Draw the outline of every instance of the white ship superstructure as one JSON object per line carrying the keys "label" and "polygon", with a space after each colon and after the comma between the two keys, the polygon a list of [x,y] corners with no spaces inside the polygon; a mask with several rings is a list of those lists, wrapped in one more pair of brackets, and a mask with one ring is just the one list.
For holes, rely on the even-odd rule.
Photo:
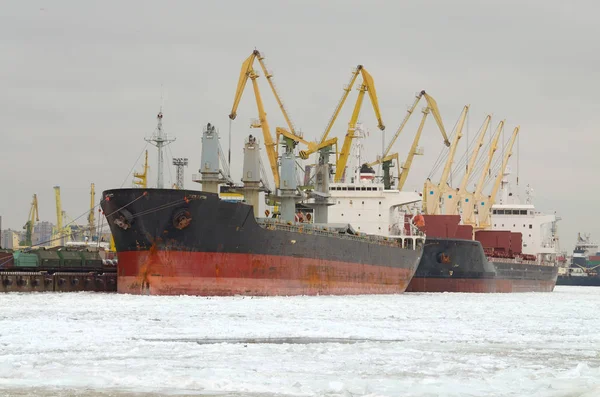
{"label": "white ship superstructure", "polygon": [[523,241],[522,248],[524,254],[534,255],[540,260],[546,262],[555,262],[560,252],[559,240],[557,232],[557,222],[561,219],[555,214],[548,214],[537,211],[532,202],[533,190],[527,187],[526,193],[527,197],[524,205],[519,199],[510,192],[508,178],[510,172],[507,168],[502,181],[499,203],[492,206],[492,230],[508,230],[521,233]]}

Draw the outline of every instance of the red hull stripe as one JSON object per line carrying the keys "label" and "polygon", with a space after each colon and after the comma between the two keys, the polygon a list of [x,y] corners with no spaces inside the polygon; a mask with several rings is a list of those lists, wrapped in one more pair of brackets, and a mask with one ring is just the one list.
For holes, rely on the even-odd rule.
{"label": "red hull stripe", "polygon": [[459,292],[482,293],[503,293],[526,292],[552,292],[556,281],[548,280],[505,279],[443,278],[436,278],[414,277],[407,288],[406,292]]}
{"label": "red hull stripe", "polygon": [[151,250],[119,252],[118,292],[123,293],[161,295],[264,295],[371,294],[399,293],[404,292],[416,269],[416,264],[404,264],[406,268],[401,268],[293,257],[264,255]]}

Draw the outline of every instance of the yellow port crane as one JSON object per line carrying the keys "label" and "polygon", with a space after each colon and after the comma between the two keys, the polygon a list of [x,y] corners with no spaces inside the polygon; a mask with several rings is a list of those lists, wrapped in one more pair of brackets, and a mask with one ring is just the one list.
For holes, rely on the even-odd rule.
{"label": "yellow port crane", "polygon": [[398,190],[402,189],[406,180],[415,155],[419,155],[423,153],[418,148],[418,144],[424,124],[428,114],[432,113],[442,135],[446,146],[451,146],[449,142],[438,106],[434,98],[428,94],[423,89],[415,98],[415,100],[409,108],[405,117],[380,158],[368,164],[371,167],[381,163],[384,171],[384,184],[386,189],[391,188],[391,182],[389,174],[389,170],[392,165],[392,161],[396,159],[396,164],[399,164],[398,153],[390,154],[392,147],[403,130],[410,117],[413,113],[421,98],[425,97],[428,106],[423,110],[423,116],[407,158],[403,165],[401,166],[402,170],[399,177]]}
{"label": "yellow port crane", "polygon": [[383,131],[385,129],[380,112],[374,81],[372,77],[362,65],[358,65],[354,71],[350,83],[345,89],[345,91],[328,125],[321,142],[326,138],[342,107],[358,75],[361,74],[363,81],[359,88],[359,92],[355,106],[353,111],[339,156],[336,162],[336,170],[334,178],[334,182],[340,182],[344,173],[350,153],[353,138],[358,137],[355,134],[356,126],[366,91],[368,92],[378,123],[378,128]]}
{"label": "yellow port crane", "polygon": [[[300,157],[303,159],[307,159],[309,155],[318,151],[321,149],[332,146],[336,146],[336,152],[337,150],[337,138],[332,138],[320,143],[315,142],[307,141],[302,137],[294,134],[282,127],[276,127],[276,140],[278,143],[283,136],[283,140],[289,140],[292,144],[294,146],[299,143],[303,144],[309,149],[305,151],[300,151]],[[290,143],[284,142],[287,146]]]}
{"label": "yellow port crane", "polygon": [[503,120],[499,122],[491,142],[488,152],[488,156],[479,178],[475,186],[475,191],[471,193],[465,191],[460,197],[462,213],[461,215],[463,224],[476,225],[477,221],[474,216],[476,207],[478,202],[481,202],[483,186],[486,179],[489,173],[494,154],[496,152],[499,139],[504,126],[505,121]]}
{"label": "yellow port crane", "polygon": [[60,193],[60,186],[54,186],[55,195],[56,211],[57,222],[53,232],[52,242],[53,244],[64,245],[66,240],[65,236],[67,239],[72,235],[70,226],[63,227],[63,221],[65,214],[62,208],[61,198]]}
{"label": "yellow port crane", "polygon": [[520,129],[518,125],[513,131],[511,138],[506,148],[503,160],[490,194],[488,197],[484,198],[477,202],[479,225],[475,226],[479,229],[484,229],[490,227],[491,221],[491,208],[495,202],[497,194],[509,160],[512,154],[512,149]]}
{"label": "yellow port crane", "polygon": [[37,198],[37,194],[34,194],[31,204],[27,222],[23,227],[25,231],[25,238],[20,245],[27,246],[32,246],[32,239],[35,222],[39,222],[38,202]]}
{"label": "yellow port crane", "polygon": [[455,190],[451,189],[446,192],[446,196],[444,199],[444,213],[450,215],[455,215],[459,213],[459,209],[458,206],[460,201],[465,195],[468,181],[472,173],[474,165],[480,149],[483,145],[483,140],[488,129],[491,119],[491,115],[487,115],[485,119],[468,163],[465,172],[458,189]]}
{"label": "yellow port crane", "polygon": [[462,131],[469,109],[469,105],[465,105],[462,112],[457,126],[456,133],[450,147],[448,157],[439,182],[437,185],[433,183],[429,177],[424,184],[423,199],[423,207],[426,214],[440,214],[440,201],[442,193],[449,190],[448,180],[460,138],[462,137]]}
{"label": "yellow port crane", "polygon": [[232,108],[229,118],[233,121],[236,117],[239,104],[247,82],[249,78],[252,82],[259,118],[258,122],[252,123],[251,127],[262,129],[264,141],[271,170],[274,178],[275,186],[279,188],[279,181],[278,156],[277,143],[273,141],[257,81],[255,80],[260,76],[253,68],[254,60],[258,61],[263,72],[287,123],[289,130],[293,134],[298,136],[291,120],[273,81],[273,74],[268,71],[264,61],[264,57],[258,50],[254,50],[250,56],[243,62],[240,74]]}
{"label": "yellow port crane", "polygon": [[95,184],[91,182],[90,195],[90,211],[88,215],[88,224],[90,240],[92,242],[95,234]]}
{"label": "yellow port crane", "polygon": [[134,179],[133,184],[140,187],[141,188],[147,188],[148,170],[149,169],[148,162],[148,152],[146,149],[145,154],[145,160],[143,170],[144,171],[140,173],[134,172]]}

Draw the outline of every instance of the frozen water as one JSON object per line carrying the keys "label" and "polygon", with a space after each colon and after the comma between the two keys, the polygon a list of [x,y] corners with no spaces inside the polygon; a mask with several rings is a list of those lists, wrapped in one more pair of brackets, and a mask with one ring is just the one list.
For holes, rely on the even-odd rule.
{"label": "frozen water", "polygon": [[501,294],[416,294],[339,297],[285,297],[243,298],[160,297],[89,293],[0,294],[0,389],[3,395],[80,396],[196,395],[327,396],[600,396],[600,287],[558,287],[551,293]]}

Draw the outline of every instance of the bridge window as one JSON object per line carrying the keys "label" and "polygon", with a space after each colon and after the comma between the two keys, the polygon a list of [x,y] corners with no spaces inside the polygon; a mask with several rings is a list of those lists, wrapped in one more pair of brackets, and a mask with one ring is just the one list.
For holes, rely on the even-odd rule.
{"label": "bridge window", "polygon": [[520,210],[520,215],[527,215],[527,210]]}

